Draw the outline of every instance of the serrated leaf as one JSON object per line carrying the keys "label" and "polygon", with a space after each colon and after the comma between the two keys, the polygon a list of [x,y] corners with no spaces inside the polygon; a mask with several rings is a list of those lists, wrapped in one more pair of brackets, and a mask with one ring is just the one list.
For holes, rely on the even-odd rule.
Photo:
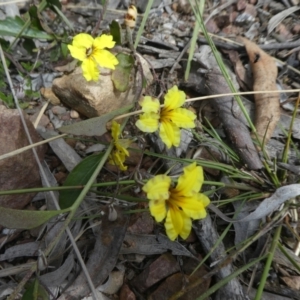
{"label": "serrated leaf", "polygon": [[116,67],[112,74],[111,78],[116,89],[121,92],[125,92],[129,88],[129,84],[132,68],[133,70],[134,64],[134,60],[132,56],[124,53],[120,53],[115,57],[118,59],[119,63]]}
{"label": "serrated leaf", "polygon": [[66,210],[52,211],[37,211],[21,210],[8,208],[4,207],[0,207],[0,225],[8,228],[21,229],[31,229],[39,226],[43,224],[52,218],[62,213],[68,212]]}
{"label": "serrated leaf", "polygon": [[[91,155],[82,160],[71,172],[68,176],[63,185],[64,186],[78,186],[85,185],[89,180],[103,156],[103,152],[99,154]],[[66,190],[60,191],[59,204],[62,209],[72,206],[75,201],[78,197],[81,192],[78,188],[73,190]]]}
{"label": "serrated leaf", "polygon": [[[25,23],[20,17],[16,16],[15,18],[8,17],[4,20],[0,20],[0,36],[12,36],[17,37],[21,31]],[[22,33],[21,35],[22,37],[33,38],[51,40],[53,39],[53,36],[46,33],[32,26],[29,26],[31,27],[25,29]]]}
{"label": "serrated leaf", "polygon": [[133,106],[134,105],[129,105],[116,110],[104,115],[86,120],[70,125],[60,127],[59,130],[60,131],[64,133],[72,134],[77,135],[96,136],[100,136],[107,132],[106,126],[107,122],[111,120],[115,117],[119,115],[121,115],[129,111]]}

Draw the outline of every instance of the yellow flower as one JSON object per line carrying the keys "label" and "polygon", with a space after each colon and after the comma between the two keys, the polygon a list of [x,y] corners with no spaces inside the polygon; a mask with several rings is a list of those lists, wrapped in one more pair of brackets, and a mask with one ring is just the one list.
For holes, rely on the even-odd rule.
{"label": "yellow flower", "polygon": [[119,139],[119,136],[121,132],[120,129],[120,124],[119,124],[115,121],[113,121],[112,124],[112,128],[111,128],[114,145],[115,146],[111,153],[109,157],[109,162],[111,165],[115,165],[117,166],[123,171],[127,170],[127,166],[124,166],[124,162],[126,158],[126,156],[129,156],[129,151],[125,148],[128,148],[132,141],[128,139]]}
{"label": "yellow flower", "polygon": [[84,33],[80,33],[74,37],[72,45],[68,45],[71,55],[82,62],[81,68],[82,66],[83,75],[87,81],[93,80],[97,81],[99,77],[99,73],[98,66],[105,68],[114,69],[118,62],[117,58],[105,48],[113,48],[115,44],[111,35],[104,34],[94,39],[91,35]]}
{"label": "yellow flower", "polygon": [[143,191],[147,193],[147,198],[150,200],[149,203],[150,212],[157,222],[160,222],[166,218],[165,223],[166,232],[170,240],[175,240],[179,236],[184,239],[188,237],[191,231],[192,225],[192,219],[201,219],[205,218],[207,214],[205,208],[210,202],[209,198],[203,194],[199,192],[203,182],[203,171],[202,167],[196,165],[196,163],[192,163],[184,168],[184,174],[178,178],[178,182],[175,188],[171,187],[171,178],[166,175],[158,175],[148,181],[143,187]]}
{"label": "yellow flower", "polygon": [[140,103],[143,113],[135,125],[142,131],[152,133],[159,129],[159,136],[169,149],[172,145],[178,147],[180,143],[180,128],[194,128],[195,126],[194,120],[196,119],[196,115],[192,112],[184,108],[181,108],[185,101],[185,93],[179,90],[176,85],[169,90],[165,96],[164,106],[160,111],[160,105],[159,100],[146,95]]}

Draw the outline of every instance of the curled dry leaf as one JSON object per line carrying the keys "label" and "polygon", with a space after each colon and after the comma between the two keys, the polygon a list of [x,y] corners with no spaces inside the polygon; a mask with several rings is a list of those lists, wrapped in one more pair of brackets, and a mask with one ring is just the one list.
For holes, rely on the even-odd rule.
{"label": "curled dry leaf", "polygon": [[241,39],[245,46],[248,54],[251,65],[253,76],[253,91],[265,91],[265,93],[254,95],[255,99],[256,112],[255,115],[255,126],[259,140],[265,144],[267,144],[273,133],[280,118],[280,108],[279,93],[271,93],[267,91],[277,90],[276,82],[277,74],[277,67],[274,59],[262,50],[254,43],[242,37]]}

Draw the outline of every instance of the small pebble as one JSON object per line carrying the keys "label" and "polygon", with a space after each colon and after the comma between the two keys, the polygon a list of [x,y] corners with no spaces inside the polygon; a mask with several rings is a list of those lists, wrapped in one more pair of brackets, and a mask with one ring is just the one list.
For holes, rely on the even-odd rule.
{"label": "small pebble", "polygon": [[80,150],[85,150],[86,149],[86,145],[80,142],[77,142],[75,148],[75,149]]}
{"label": "small pebble", "polygon": [[67,109],[65,107],[59,106],[53,106],[51,110],[52,110],[53,114],[58,115],[60,115],[66,113]]}
{"label": "small pebble", "polygon": [[66,113],[61,115],[60,118],[61,120],[66,121],[70,120],[70,113],[68,112]]}
{"label": "small pebble", "polygon": [[70,113],[70,117],[74,119],[80,118],[79,117],[79,113],[77,111],[73,110],[71,110]]}

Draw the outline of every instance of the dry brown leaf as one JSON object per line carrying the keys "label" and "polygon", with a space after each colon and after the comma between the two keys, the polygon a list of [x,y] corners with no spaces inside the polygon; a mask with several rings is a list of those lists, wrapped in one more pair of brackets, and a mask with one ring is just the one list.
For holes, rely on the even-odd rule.
{"label": "dry brown leaf", "polygon": [[280,118],[280,108],[279,93],[270,93],[267,91],[277,90],[276,84],[277,72],[277,67],[274,59],[262,50],[254,43],[244,38],[240,38],[244,44],[250,60],[253,76],[253,91],[265,91],[265,93],[254,95],[256,108],[255,119],[255,125],[259,139],[266,144],[268,143],[273,133]]}
{"label": "dry brown leaf", "polygon": [[281,278],[287,285],[288,286],[293,289],[298,290],[300,290],[300,276],[291,276],[289,277],[281,277]]}

